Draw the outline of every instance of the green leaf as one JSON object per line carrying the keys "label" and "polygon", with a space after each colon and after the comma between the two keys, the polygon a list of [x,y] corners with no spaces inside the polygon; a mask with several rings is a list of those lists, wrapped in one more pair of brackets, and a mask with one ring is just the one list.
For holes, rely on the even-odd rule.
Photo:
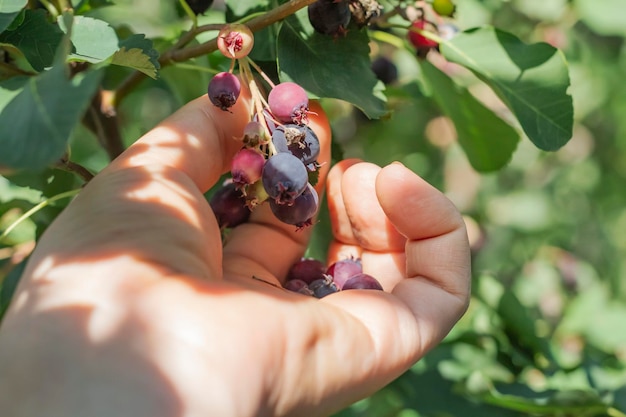
{"label": "green leaf", "polygon": [[607,412],[608,406],[607,401],[600,396],[598,392],[591,390],[566,390],[562,391],[552,390],[537,392],[522,384],[511,384],[509,385],[500,385],[481,397],[484,402],[506,409],[514,410],[534,415],[567,415],[578,416],[585,415],[590,416],[603,415]]}
{"label": "green leaf", "polygon": [[114,2],[111,0],[73,0],[72,2],[74,9],[74,14],[83,14],[92,10],[103,7],[108,6],[114,5]]}
{"label": "green leaf", "polygon": [[280,77],[281,81],[294,81],[313,94],[319,97],[337,98],[348,102],[359,108],[370,118],[378,118],[386,113],[385,99],[381,92],[383,87],[371,70],[369,55],[369,39],[366,30],[350,29],[345,37],[336,39],[315,32],[308,21],[306,10],[303,9],[285,20],[278,34],[278,47],[277,52]]}
{"label": "green leaf", "polygon": [[610,36],[611,35],[626,36],[626,13],[624,13],[625,4],[624,0],[574,0],[574,6],[577,10],[577,16],[586,24],[598,34]]}
{"label": "green leaf", "polygon": [[14,13],[19,12],[22,8],[26,6],[28,2],[27,0],[0,0],[0,13]]}
{"label": "green leaf", "polygon": [[0,148],[5,149],[0,155],[0,165],[21,169],[40,169],[53,162],[64,153],[70,133],[79,121],[99,83],[102,75],[101,71],[90,71],[80,74],[69,80],[63,67],[58,66],[36,77],[30,78],[23,88],[6,106],[0,114]]}
{"label": "green leaf", "polygon": [[511,34],[489,27],[483,27],[460,33],[450,41],[442,43],[441,49],[443,54],[448,60],[465,66],[491,87],[515,115],[527,136],[540,149],[550,151],[556,150],[566,144],[572,136],[573,122],[573,110],[572,97],[567,92],[570,83],[567,64],[562,53],[555,48],[545,43],[525,44]]}
{"label": "green leaf", "polygon": [[157,79],[157,71],[161,68],[158,59],[159,53],[153,47],[152,40],[146,39],[144,34],[135,34],[119,43],[119,50],[114,53],[111,64],[129,67],[140,71],[154,79]]}
{"label": "green leaf", "polygon": [[15,18],[23,8],[27,5],[28,1],[26,0],[0,0],[0,32],[4,31],[11,24]]}
{"label": "green leaf", "polygon": [[535,326],[535,320],[530,314],[529,310],[523,305],[512,291],[506,291],[501,298],[498,306],[497,311],[503,323],[503,327],[512,343],[520,345],[517,347],[527,354],[537,362],[541,363],[547,360],[554,360],[547,339],[538,336]]}
{"label": "green leaf", "polygon": [[[35,77],[31,77],[21,86],[21,90],[10,100],[0,114],[0,150],[0,165],[12,168],[39,170],[58,159],[65,152],[70,134],[82,116],[99,84],[103,70],[93,70],[80,73],[70,79],[66,70],[65,62],[70,49],[70,39],[66,35],[55,58],[55,65],[49,70]],[[1,87],[6,88],[7,83],[1,83]],[[71,22],[71,16],[63,16],[67,19]]]}
{"label": "green leaf", "polygon": [[420,64],[425,79],[429,84],[431,94],[444,113],[451,119],[455,126],[460,144],[466,153],[471,164],[477,171],[486,172],[498,170],[507,164],[517,146],[519,135],[513,128],[481,103],[466,89],[458,85],[444,73],[428,61],[422,60]]}
{"label": "green leaf", "polygon": [[7,32],[0,34],[0,42],[13,44],[20,49],[31,65],[37,71],[41,71],[45,68],[51,66],[55,55],[55,52],[63,36],[63,33],[58,26],[48,22],[45,11],[41,10],[26,10],[24,21],[16,30]]}
{"label": "green leaf", "polygon": [[269,7],[269,0],[226,0],[227,16],[231,16],[232,20],[226,20],[231,21],[238,19],[247,15],[252,11],[256,9],[265,8]]}
{"label": "green leaf", "polygon": [[[113,28],[108,23],[101,20],[82,16],[75,16],[73,22],[71,36],[73,50],[69,57],[70,59],[92,63],[98,63],[104,61],[115,53],[118,48],[118,38]],[[67,33],[67,29],[63,23],[63,19],[58,19],[59,26],[63,32]]]}
{"label": "green leaf", "polygon": [[13,77],[1,83],[0,84],[0,112],[2,112],[5,106],[16,96],[21,92],[24,86],[28,81],[31,77],[23,76],[16,76],[18,77]]}

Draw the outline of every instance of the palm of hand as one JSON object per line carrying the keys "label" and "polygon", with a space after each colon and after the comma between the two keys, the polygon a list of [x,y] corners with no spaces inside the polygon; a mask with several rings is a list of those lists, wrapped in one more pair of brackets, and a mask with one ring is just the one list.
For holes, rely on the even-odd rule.
{"label": "palm of hand", "polygon": [[[25,404],[36,397],[51,415],[97,415],[100,410],[114,415],[117,409],[132,416],[219,415],[326,415],[382,387],[409,367],[444,336],[466,308],[469,290],[469,252],[462,219],[445,197],[399,164],[382,168],[352,160],[341,161],[328,176],[327,190],[335,238],[329,253],[329,262],[348,255],[361,256],[365,270],[379,278],[387,291],[345,291],[317,300],[282,290],[279,286],[289,267],[304,253],[310,231],[298,232],[274,219],[266,206],[254,211],[250,222],[237,228],[223,249],[218,227],[201,193],[216,182],[239,145],[231,138],[242,130],[246,114],[242,100],[231,114],[218,114],[199,99],[149,133],[94,179],[48,230],[32,258],[3,326],[0,359],[4,369],[19,374],[29,390],[24,393],[0,381],[0,391]],[[321,112],[311,123],[323,144],[322,160],[329,161],[329,129]],[[57,389],[61,379],[65,388]]]}

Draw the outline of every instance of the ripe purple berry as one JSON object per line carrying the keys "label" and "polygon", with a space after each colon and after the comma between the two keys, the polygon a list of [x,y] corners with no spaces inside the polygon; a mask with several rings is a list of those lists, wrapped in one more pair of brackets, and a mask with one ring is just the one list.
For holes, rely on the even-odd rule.
{"label": "ripe purple berry", "polygon": [[294,225],[299,229],[312,225],[312,219],[318,209],[319,199],[318,195],[314,188],[308,183],[306,188],[290,205],[277,203],[275,200],[270,200],[270,207],[274,215],[283,222],[289,224]]}
{"label": "ripe purple berry", "polygon": [[190,8],[195,15],[203,14],[212,4],[214,0],[186,0],[187,3]]}
{"label": "ripe purple berry", "polygon": [[305,90],[297,84],[292,82],[284,82],[275,86],[270,92],[268,96],[268,103],[270,111],[277,120],[284,123],[306,124],[308,120],[307,115],[309,111],[309,101]]}
{"label": "ripe purple berry", "polygon": [[298,158],[289,153],[284,152],[270,157],[265,163],[262,174],[262,183],[268,195],[279,204],[293,204],[296,198],[307,188],[308,178],[308,173],[306,168]]}
{"label": "ripe purple berry", "polygon": [[214,213],[220,228],[231,228],[243,223],[247,222],[250,216],[250,211],[246,205],[246,201],[244,196],[234,183],[228,183],[214,193],[209,202]]}
{"label": "ripe purple berry", "polygon": [[208,88],[208,97],[213,104],[223,110],[226,111],[235,104],[239,96],[241,89],[241,85],[239,79],[231,73],[227,72],[221,72],[214,76],[209,83]]}
{"label": "ripe purple berry", "polygon": [[372,70],[378,79],[387,85],[397,81],[398,77],[398,70],[395,64],[388,58],[383,56],[379,56],[373,61],[371,66]]}
{"label": "ripe purple berry", "polygon": [[313,292],[309,288],[306,282],[302,280],[298,279],[292,279],[287,281],[286,281],[283,287],[288,290],[294,292],[300,293],[306,295],[313,296]]}
{"label": "ripe purple berry", "polygon": [[303,258],[295,263],[290,269],[287,276],[287,280],[293,280],[295,279],[303,281],[308,284],[314,281],[325,277],[326,269],[326,265],[322,262],[316,259],[310,258]]}
{"label": "ripe purple berry", "polygon": [[286,124],[277,128],[272,135],[272,140],[278,152],[289,152],[298,158],[306,165],[315,162],[320,152],[320,143],[318,137],[310,127],[293,124]]}
{"label": "ripe purple berry", "polygon": [[358,289],[362,289],[383,290],[381,284],[373,277],[365,273],[361,273],[351,277],[344,284],[341,289],[344,290]]}
{"label": "ripe purple berry", "polygon": [[359,259],[351,258],[339,260],[328,267],[326,274],[332,276],[334,281],[338,288],[342,289],[346,281],[350,278],[363,272],[361,261]]}
{"label": "ripe purple berry", "polygon": [[315,31],[322,34],[336,37],[345,36],[347,27],[350,22],[352,14],[347,1],[343,0],[319,0],[308,6],[308,18]]}
{"label": "ripe purple berry", "polygon": [[248,148],[242,148],[233,158],[231,164],[231,173],[234,183],[240,186],[251,184],[259,180],[261,177],[265,160],[264,156],[255,150]]}
{"label": "ripe purple berry", "polygon": [[332,280],[328,278],[323,278],[325,279],[320,279],[316,280],[309,284],[309,288],[313,293],[316,298],[322,298],[328,295],[340,291]]}

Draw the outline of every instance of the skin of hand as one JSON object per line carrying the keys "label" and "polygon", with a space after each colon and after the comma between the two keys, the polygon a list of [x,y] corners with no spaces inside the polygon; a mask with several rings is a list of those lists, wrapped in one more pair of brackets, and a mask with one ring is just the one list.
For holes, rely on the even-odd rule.
{"label": "skin of hand", "polygon": [[356,160],[342,160],[327,174],[330,158],[330,127],[321,107],[313,105],[310,124],[321,140],[323,165],[318,191],[326,184],[334,237],[327,263],[349,256],[361,256],[364,270],[380,280],[386,291],[354,290],[336,293],[319,300],[279,288],[290,266],[303,255],[311,232],[278,222],[265,204],[255,209],[249,222],[234,229],[223,248],[217,223],[203,195],[230,167],[230,160],[241,145],[237,140],[249,118],[249,101],[241,98],[230,113],[219,110],[205,96],[191,102],[153,129],[96,176],[44,233],[32,255],[0,329],[0,411],[9,416],[130,416],[134,417],[217,416],[326,416],[371,394],[402,374],[445,336],[467,308],[470,289],[470,253],[463,219],[448,198],[403,166],[395,163],[383,168]]}

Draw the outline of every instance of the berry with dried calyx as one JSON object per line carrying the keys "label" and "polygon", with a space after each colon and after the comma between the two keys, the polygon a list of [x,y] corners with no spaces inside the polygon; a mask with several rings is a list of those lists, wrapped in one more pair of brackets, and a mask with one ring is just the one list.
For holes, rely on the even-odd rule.
{"label": "berry with dried calyx", "polygon": [[241,192],[234,183],[231,182],[224,185],[214,193],[209,202],[212,210],[216,218],[220,228],[232,228],[248,221],[251,213],[245,202],[245,198]]}
{"label": "berry with dried calyx", "polygon": [[265,162],[265,158],[262,154],[255,150],[250,148],[242,148],[233,158],[231,164],[231,174],[234,183],[240,186],[251,184],[257,181],[261,178],[262,173]]}
{"label": "berry with dried calyx", "polygon": [[273,116],[280,122],[285,123],[306,124],[308,120],[307,116],[309,111],[309,101],[306,91],[300,86],[293,82],[283,82],[272,88],[268,96],[268,101],[269,109]]}
{"label": "berry with dried calyx", "polygon": [[226,111],[235,104],[240,94],[241,86],[239,79],[231,73],[227,72],[221,72],[214,76],[209,83],[208,88],[208,97],[213,104],[223,110]]}
{"label": "berry with dried calyx", "polygon": [[246,57],[252,49],[254,44],[254,37],[252,32],[246,25],[233,23],[234,24],[229,24],[220,30],[217,39],[217,46],[221,53],[228,58],[235,59],[240,59]]}
{"label": "berry with dried calyx", "polygon": [[350,22],[352,14],[346,0],[318,0],[308,6],[308,18],[315,31],[322,34],[336,37],[345,36],[347,27]]}
{"label": "berry with dried calyx", "polygon": [[267,136],[264,127],[259,122],[251,121],[244,127],[242,143],[247,147],[256,147],[260,145],[265,144],[268,142]]}
{"label": "berry with dried calyx", "polygon": [[336,285],[341,289],[346,281],[353,276],[357,275],[363,272],[362,264],[360,259],[356,258],[348,258],[337,261],[328,267],[326,274],[331,276]]}
{"label": "berry with dried calyx", "polygon": [[274,200],[270,200],[270,207],[275,217],[284,223],[294,225],[299,229],[312,225],[312,219],[317,211],[319,203],[319,198],[315,189],[309,183],[301,194],[295,198],[292,204],[281,204]]}
{"label": "berry with dried calyx", "polygon": [[316,280],[309,284],[309,288],[313,293],[316,298],[322,298],[326,296],[339,291],[339,290],[333,281],[327,277],[325,278]]}
{"label": "berry with dried calyx", "polygon": [[298,158],[289,153],[283,152],[271,156],[265,163],[262,174],[262,183],[268,195],[278,204],[293,204],[296,198],[307,188],[308,180],[308,173],[306,168]]}

